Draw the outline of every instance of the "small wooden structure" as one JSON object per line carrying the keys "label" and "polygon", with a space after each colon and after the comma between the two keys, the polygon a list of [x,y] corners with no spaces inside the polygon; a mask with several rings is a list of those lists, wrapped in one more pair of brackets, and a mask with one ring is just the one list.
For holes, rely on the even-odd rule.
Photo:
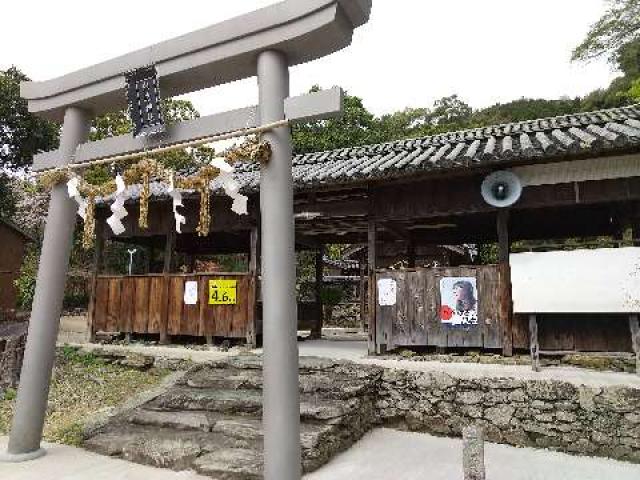
{"label": "small wooden structure", "polygon": [[0,322],[13,319],[16,309],[17,293],[15,282],[19,275],[23,260],[27,244],[33,240],[31,236],[6,219],[0,218],[0,243],[2,247],[0,250]]}
{"label": "small wooden structure", "polygon": [[[635,238],[640,230],[640,105],[622,108],[494,126],[415,139],[295,156],[293,166],[296,249],[320,252],[328,244],[366,245],[360,260],[361,289],[368,291],[360,309],[369,329],[370,353],[404,346],[464,347],[500,350],[506,355],[530,349],[529,316],[513,311],[510,257],[512,243],[524,240],[553,240],[607,236],[612,239]],[[217,254],[248,253],[251,260],[257,256],[259,216],[259,174],[257,164],[243,163],[236,165],[236,178],[249,198],[249,216],[239,217],[229,211],[230,203],[213,183],[211,236],[201,239],[194,233],[198,215],[197,199],[186,194],[185,209],[187,224],[182,235],[173,234],[173,216],[165,185],[153,184],[148,232],[137,227],[136,189],[130,189],[126,233],[116,238],[105,232],[104,239],[133,243],[166,252],[163,275],[177,273],[171,259],[176,253],[192,257]],[[446,268],[461,268],[454,275],[472,271],[478,275],[483,315],[492,321],[477,330],[444,332],[427,313],[439,301],[430,290],[422,300],[426,311],[419,311],[424,326],[418,320],[414,296],[388,314],[379,308],[376,281],[380,275],[396,276],[407,285],[427,284],[447,272]],[[509,209],[498,209],[485,203],[480,187],[486,176],[497,170],[508,170],[516,174],[525,186],[521,199]],[[547,340],[560,336],[568,321],[559,317],[539,326],[541,348],[557,349]],[[477,259],[461,254],[478,244],[497,244],[495,265],[478,265]],[[587,321],[579,324],[580,337],[607,351],[614,347],[599,341],[603,331],[600,323]],[[259,277],[258,265],[252,260],[258,298],[245,300],[257,304],[256,326],[259,322]],[[387,270],[401,259],[408,268],[403,272]],[[455,246],[458,250],[434,257],[446,245]],[[305,317],[319,311],[317,305],[306,309]],[[406,331],[404,311],[414,324]],[[436,265],[445,269],[423,270],[425,266]],[[627,323],[625,340],[632,349]]]}
{"label": "small wooden structure", "polygon": [[[95,292],[90,314],[92,335],[99,331],[106,332],[119,332],[129,334],[159,334],[161,339],[166,339],[168,335],[200,336],[210,339],[214,337],[237,338],[247,339],[247,343],[254,344],[258,327],[256,323],[255,277],[249,274],[182,274],[127,276],[99,275],[95,280]],[[209,305],[209,282],[217,279],[232,280],[236,281],[238,303],[231,305]],[[196,282],[198,299],[194,305],[184,303],[185,285],[189,282]]]}
{"label": "small wooden structure", "polygon": [[[521,321],[528,317],[530,346],[534,368],[538,368],[540,355],[579,352],[583,353],[594,352],[635,353],[640,356],[640,349],[637,344],[637,314],[640,309],[640,247],[625,246],[616,248],[578,249],[570,251],[529,252],[512,255],[514,312]],[[526,322],[520,321],[518,326]]]}

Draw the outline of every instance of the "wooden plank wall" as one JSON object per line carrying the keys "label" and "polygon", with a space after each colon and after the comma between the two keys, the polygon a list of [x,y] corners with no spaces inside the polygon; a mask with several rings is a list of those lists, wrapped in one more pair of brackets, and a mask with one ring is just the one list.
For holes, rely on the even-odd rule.
{"label": "wooden plank wall", "polygon": [[[379,345],[386,345],[387,350],[405,346],[465,347],[472,348],[498,349],[502,347],[503,323],[500,318],[498,296],[500,281],[499,270],[496,265],[483,266],[459,267],[392,271],[385,271],[377,273],[377,279],[392,278],[397,282],[397,301],[395,306],[381,306],[376,303],[376,338]],[[468,329],[454,328],[442,324],[440,320],[440,280],[444,277],[476,277],[478,291],[479,325]]]}
{"label": "wooden plank wall", "polygon": [[[98,276],[96,286],[93,328],[95,332],[112,332],[146,334],[155,334],[165,331],[170,335],[203,336],[234,338],[245,338],[254,319],[255,302],[251,297],[251,276],[247,274],[200,274],[196,275],[157,275],[124,277],[120,276]],[[209,280],[215,279],[237,279],[237,305],[208,305]],[[198,303],[194,305],[184,305],[184,288],[187,281],[198,281]]]}
{"label": "wooden plank wall", "polygon": [[538,316],[540,350],[545,351],[610,352],[633,352],[628,323],[628,315],[598,315],[592,314],[576,315],[560,315],[544,314]]}

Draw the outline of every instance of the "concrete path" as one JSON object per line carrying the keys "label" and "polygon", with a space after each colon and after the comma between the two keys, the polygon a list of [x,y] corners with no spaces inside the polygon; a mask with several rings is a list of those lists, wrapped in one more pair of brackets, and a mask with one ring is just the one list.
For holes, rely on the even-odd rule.
{"label": "concrete path", "polygon": [[[440,438],[424,434],[402,432],[386,429],[379,429],[370,433],[351,449],[337,457],[318,471],[305,476],[303,480],[388,480],[392,479],[413,480],[458,480],[462,478],[461,441],[457,439]],[[487,444],[485,449],[488,480],[637,480],[640,476],[640,465],[629,464],[606,459],[573,456],[544,450],[522,449],[501,445]],[[207,478],[191,472],[176,472],[148,467],[98,455],[77,448],[55,445],[46,445],[49,454],[35,461],[18,464],[0,464],[0,480],[203,480]],[[0,437],[0,450],[6,450],[6,438]]]}
{"label": "concrete path", "polygon": [[[174,472],[170,470],[153,468],[95,454],[76,448],[57,445],[45,444],[47,455],[31,462],[11,464],[0,463],[0,479],[5,480],[151,480],[200,480],[209,479],[190,472]],[[0,437],[0,451],[6,451],[7,438]]]}
{"label": "concrete path", "polygon": [[[411,480],[459,480],[463,478],[462,465],[461,440],[435,437],[424,434],[402,432],[380,428],[370,433],[348,451],[337,457],[321,469],[306,476],[304,480],[334,480],[338,479],[361,480],[388,480],[392,479]],[[640,478],[640,466],[606,459],[573,456],[544,450],[524,449],[488,443],[485,448],[487,480],[636,480]]]}
{"label": "concrete path", "polygon": [[522,365],[510,365],[463,363],[446,363],[434,361],[418,361],[365,358],[357,361],[360,363],[378,365],[387,368],[393,368],[413,371],[430,372],[442,372],[460,378],[506,377],[527,380],[552,380],[568,382],[576,386],[584,385],[594,387],[619,386],[626,386],[640,389],[640,376],[633,374],[617,372],[603,372],[579,368],[567,367],[547,367],[538,372],[533,372],[530,366]]}
{"label": "concrete path", "polygon": [[[459,378],[500,377],[518,378],[528,380],[550,380],[565,381],[577,386],[584,385],[594,387],[616,386],[615,385],[640,388],[640,376],[626,373],[610,372],[602,372],[585,369],[568,367],[544,367],[541,372],[533,372],[529,365],[509,365],[466,363],[447,363],[432,361],[395,360],[367,357],[367,342],[360,340],[321,340],[299,341],[299,356],[312,356],[352,361],[359,363],[414,371],[446,373]],[[73,344],[88,351],[99,349],[108,352],[123,353],[130,352],[159,357],[186,359],[196,362],[205,362],[223,359],[247,350],[234,348],[225,353],[214,347],[208,350],[199,350],[176,346],[112,345],[84,344]],[[252,353],[261,354],[262,349],[255,349]]]}

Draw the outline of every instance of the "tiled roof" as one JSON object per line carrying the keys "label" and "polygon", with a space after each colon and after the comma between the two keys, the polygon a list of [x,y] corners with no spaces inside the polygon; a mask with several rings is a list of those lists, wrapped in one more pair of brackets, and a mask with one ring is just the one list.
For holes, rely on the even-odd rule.
{"label": "tiled roof", "polygon": [[[476,164],[534,160],[559,160],[574,157],[585,157],[626,152],[636,148],[640,153],[640,104],[630,106],[586,113],[580,113],[446,133],[426,137],[294,156],[293,162],[293,178],[297,189],[326,185],[357,183],[380,179],[404,177],[472,166]],[[252,163],[237,163],[235,175],[245,192],[257,191],[259,187],[259,165]],[[152,195],[159,196],[166,194],[164,185],[152,185]],[[134,186],[129,192],[131,198],[138,197],[138,188]],[[214,190],[220,187],[214,181]]]}
{"label": "tiled roof", "polygon": [[346,258],[340,259],[333,259],[327,256],[323,256],[323,263],[327,266],[344,270],[353,270],[358,269],[360,265],[358,260],[344,259]]}

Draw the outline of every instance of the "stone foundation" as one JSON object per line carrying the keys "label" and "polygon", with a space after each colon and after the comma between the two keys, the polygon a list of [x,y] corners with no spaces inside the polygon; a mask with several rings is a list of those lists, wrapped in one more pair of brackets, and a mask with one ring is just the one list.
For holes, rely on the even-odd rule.
{"label": "stone foundation", "polygon": [[509,378],[485,378],[473,379],[457,378],[441,373],[427,373],[385,369],[379,385],[377,407],[379,424],[410,430],[450,436],[460,436],[464,426],[473,423],[484,425],[487,441],[512,445],[549,448],[571,453],[603,456],[640,463],[640,389],[621,387],[594,388],[557,381],[526,381]]}

